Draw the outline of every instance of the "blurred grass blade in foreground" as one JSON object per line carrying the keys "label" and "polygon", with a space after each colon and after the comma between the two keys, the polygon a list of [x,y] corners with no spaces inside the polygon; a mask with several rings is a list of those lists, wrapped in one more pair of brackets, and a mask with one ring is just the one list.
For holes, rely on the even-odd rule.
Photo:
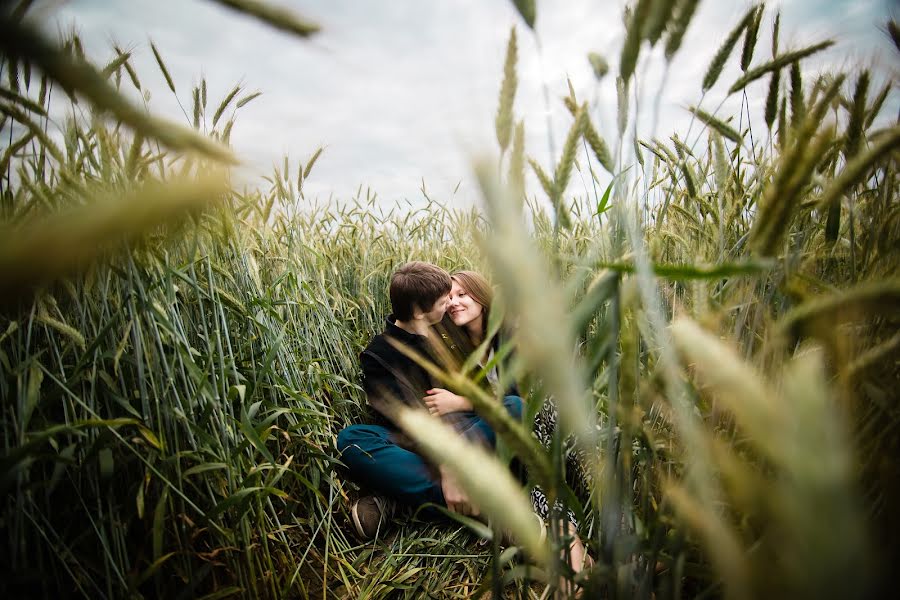
{"label": "blurred grass blade in foreground", "polygon": [[252,17],[273,27],[304,38],[319,32],[320,27],[316,24],[306,20],[290,10],[282,8],[271,3],[258,0],[209,0],[235,11]]}
{"label": "blurred grass blade in foreground", "polygon": [[575,433],[594,474],[600,473],[597,449],[596,416],[588,411],[585,379],[581,363],[574,354],[575,339],[571,321],[566,312],[567,302],[560,285],[555,285],[548,266],[527,235],[514,198],[501,186],[487,160],[476,164],[475,169],[493,228],[492,235],[482,237],[481,244],[496,273],[497,283],[503,288],[509,312],[518,322],[518,351],[524,362],[526,371],[542,379],[548,393],[554,397],[567,430]]}
{"label": "blurred grass blade in foreground", "polygon": [[10,16],[0,11],[0,48],[6,55],[20,58],[36,65],[49,77],[57,82],[70,93],[76,93],[88,99],[95,108],[110,113],[145,137],[157,139],[173,150],[196,152],[221,162],[236,164],[237,160],[228,148],[192,130],[149,114],[126,98],[94,67],[84,60],[77,59],[47,39],[27,24],[13,20]]}
{"label": "blurred grass blade in foreground", "polygon": [[423,411],[398,406],[394,418],[404,431],[417,442],[419,446],[430,459],[447,467],[480,510],[499,525],[510,532],[535,560],[544,565],[552,563],[552,554],[548,545],[541,539],[529,499],[506,467],[486,450],[467,441],[451,428]]}
{"label": "blurred grass blade in foreground", "polygon": [[[729,523],[721,509],[698,506],[676,487],[669,487],[670,498],[690,526],[699,531],[727,586],[729,597],[746,597],[849,598],[865,597],[867,549],[862,519],[851,472],[852,456],[840,419],[841,411],[831,396],[820,350],[804,349],[784,367],[779,388],[770,385],[729,347],[688,319],[680,319],[672,325],[673,338],[688,364],[695,370],[701,393],[710,394],[735,417],[736,433],[745,439],[742,452],[719,445],[708,444],[731,455],[730,488],[744,490],[732,498],[732,506],[742,515],[752,516],[765,525],[765,536],[750,542],[742,553],[734,547],[735,540],[753,531],[749,523]],[[747,458],[761,449],[768,467],[764,472]],[[723,457],[714,457],[722,464]]]}
{"label": "blurred grass blade in foreground", "polygon": [[227,179],[223,175],[194,181],[177,181],[164,184],[157,182],[145,185],[124,197],[114,196],[99,200],[71,210],[37,219],[16,227],[5,227],[0,239],[0,292],[8,300],[12,299],[9,295],[75,272],[87,266],[116,244],[134,239],[158,226],[182,217],[188,212],[206,207],[214,201],[221,200],[228,191]]}

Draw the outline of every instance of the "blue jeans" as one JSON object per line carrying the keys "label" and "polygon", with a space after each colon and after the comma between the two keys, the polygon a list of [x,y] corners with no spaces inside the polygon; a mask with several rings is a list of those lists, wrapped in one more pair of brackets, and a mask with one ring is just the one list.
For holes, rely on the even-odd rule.
{"label": "blue jeans", "polygon": [[[375,493],[391,497],[408,506],[416,507],[428,501],[446,507],[439,478],[420,455],[398,445],[392,439],[392,429],[378,425],[352,425],[342,430],[338,436],[337,446],[343,463],[347,466],[351,478],[365,488]],[[496,441],[496,435],[489,425],[474,412],[457,413],[458,419],[456,426],[461,435],[473,440],[483,440],[494,448]],[[502,404],[513,418],[520,420],[522,413],[522,399],[517,396],[506,396]]]}

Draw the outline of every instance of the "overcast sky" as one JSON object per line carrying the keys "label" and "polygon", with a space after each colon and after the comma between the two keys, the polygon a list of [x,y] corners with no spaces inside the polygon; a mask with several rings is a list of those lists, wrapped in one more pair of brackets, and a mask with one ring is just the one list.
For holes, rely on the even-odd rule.
{"label": "overcast sky", "polygon": [[[557,155],[570,121],[559,99],[567,93],[567,75],[580,99],[592,101],[592,117],[611,144],[615,137],[615,77],[624,31],[621,15],[624,3],[608,0],[537,0],[537,39],[507,0],[304,0],[276,2],[321,25],[322,32],[310,40],[296,39],[204,0],[44,0],[35,14],[47,28],[79,31],[90,56],[103,65],[111,58],[113,42],[133,52],[135,65],[153,111],[183,123],[187,121],[154,62],[148,40],[153,39],[172,73],[180,102],[190,113],[191,89],[205,76],[209,92],[209,119],[221,99],[238,82],[248,91],[261,90],[263,95],[238,111],[231,141],[239,154],[261,176],[285,155],[304,162],[320,144],[325,147],[307,185],[307,194],[350,200],[360,186],[374,190],[382,199],[420,201],[422,179],[432,197],[464,206],[476,201],[469,166],[473,154],[496,149],[493,124],[509,28],[517,27],[519,44],[519,85],[514,112],[526,122],[527,152],[552,171],[542,86],[549,88],[551,128]],[[771,22],[778,6],[782,12],[781,47],[784,51],[834,36],[838,45],[803,64],[806,83],[820,69],[843,68],[856,73],[861,65],[896,74],[897,56],[883,30],[888,15],[899,16],[897,0],[787,0],[769,3],[753,64],[769,60]],[[674,60],[663,96],[655,136],[662,138],[686,128],[689,117],[683,107],[699,100],[701,79],[713,54],[750,3],[743,0],[704,0],[690,26],[682,48]],[[642,136],[651,136],[653,106],[665,63],[660,46],[651,52],[645,46],[638,69],[643,110],[638,125]],[[735,55],[702,106],[715,109],[740,72]],[[762,113],[768,78],[748,87],[754,131],[764,136]],[[610,75],[597,83],[585,56],[595,50],[610,62]],[[739,95],[725,103],[720,115],[738,114]],[[897,114],[896,94],[888,105]]]}

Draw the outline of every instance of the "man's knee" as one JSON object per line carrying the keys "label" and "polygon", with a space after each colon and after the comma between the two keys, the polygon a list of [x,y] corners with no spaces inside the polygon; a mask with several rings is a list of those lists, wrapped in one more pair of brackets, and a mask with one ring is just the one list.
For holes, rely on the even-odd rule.
{"label": "man's knee", "polygon": [[375,427],[370,425],[357,424],[348,426],[339,432],[337,439],[337,448],[339,452],[343,454],[348,450],[354,448],[371,445],[373,439],[378,437]]}
{"label": "man's knee", "polygon": [[521,397],[513,395],[509,395],[504,397],[503,403],[510,415],[517,420],[521,420],[523,411],[523,401]]}
{"label": "man's knee", "polygon": [[340,453],[342,453],[349,447],[355,443],[356,433],[354,429],[359,426],[352,425],[345,428],[338,433],[337,440],[337,448]]}

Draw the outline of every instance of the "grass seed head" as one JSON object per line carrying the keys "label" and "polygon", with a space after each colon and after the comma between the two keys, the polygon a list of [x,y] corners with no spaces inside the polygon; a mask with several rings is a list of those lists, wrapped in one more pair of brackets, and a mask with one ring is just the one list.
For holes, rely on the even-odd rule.
{"label": "grass seed head", "polygon": [[665,54],[667,60],[671,61],[674,56],[680,48],[683,38],[690,23],[699,4],[699,0],[677,0],[676,6],[674,10],[674,20],[671,24],[671,27],[667,28],[668,34],[666,41]]}
{"label": "grass seed head", "polygon": [[598,81],[603,79],[609,70],[609,65],[605,58],[600,54],[596,52],[590,52],[588,55],[588,59],[595,77]]}
{"label": "grass seed head", "polygon": [[536,15],[536,0],[513,0],[513,3],[521,16],[530,29],[534,30]]}
{"label": "grass seed head", "polygon": [[164,77],[167,85],[172,92],[176,94],[176,90],[174,82],[155,44],[151,41],[150,43],[151,49],[157,64]]}
{"label": "grass seed head", "polygon": [[748,71],[735,82],[729,89],[729,93],[734,93],[742,89],[752,82],[762,77],[768,73],[778,70],[788,65],[828,48],[835,43],[830,40],[822,42],[797,51],[785,53],[762,65]]}
{"label": "grass seed head", "polygon": [[741,143],[742,137],[733,127],[710,114],[696,107],[690,107],[688,110],[694,114],[699,120],[726,138],[736,143]]}
{"label": "grass seed head", "polygon": [[741,58],[741,67],[742,71],[746,71],[749,67],[757,40],[765,6],[761,4],[755,8],[753,17],[747,27],[745,33],[744,43]]}
{"label": "grass seed head", "polygon": [[670,21],[671,21],[678,0],[654,0],[643,30],[642,35],[653,47],[658,42]]}
{"label": "grass seed head", "polygon": [[710,64],[707,70],[702,83],[702,91],[705,92],[712,88],[720,75],[728,58],[741,35],[752,23],[755,19],[757,9],[754,7],[747,12],[739,23],[734,27],[720,47]]}
{"label": "grass seed head", "polygon": [[504,75],[500,93],[498,109],[495,121],[495,129],[498,142],[502,151],[506,150],[510,142],[513,119],[513,106],[517,85],[516,65],[517,59],[516,29],[512,27],[510,33],[504,66]]}
{"label": "grass seed head", "polygon": [[772,73],[768,90],[766,101],[764,118],[768,128],[771,130],[777,114],[779,103],[780,75],[780,71],[776,71]]}
{"label": "grass seed head", "polygon": [[652,0],[638,0],[633,12],[626,22],[626,33],[622,50],[620,56],[620,70],[619,77],[627,83],[633,74],[636,67],[644,32],[653,2]]}

